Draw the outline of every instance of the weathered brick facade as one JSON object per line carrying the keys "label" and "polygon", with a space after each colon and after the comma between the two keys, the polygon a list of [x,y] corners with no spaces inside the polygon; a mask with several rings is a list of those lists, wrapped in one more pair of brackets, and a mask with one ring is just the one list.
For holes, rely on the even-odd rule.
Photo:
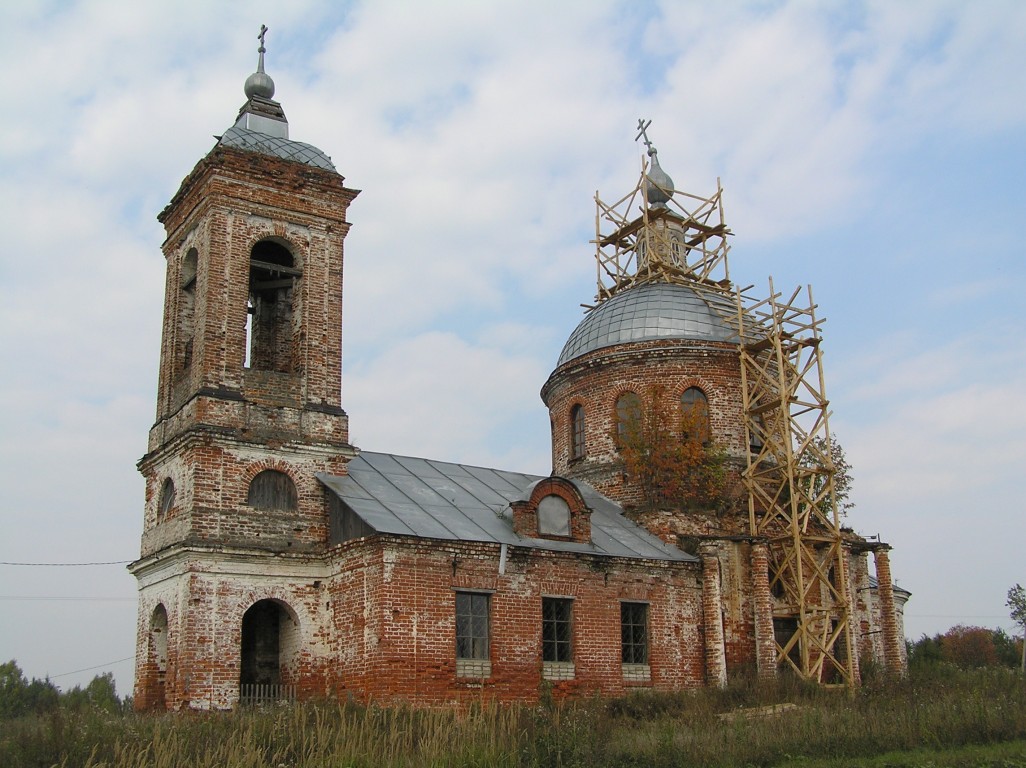
{"label": "weathered brick facade", "polygon": [[[165,210],[167,277],[156,418],[139,468],[147,482],[140,558],[130,568],[139,583],[135,704],[140,708],[230,709],[246,698],[331,697],[446,705],[466,700],[533,701],[545,693],[620,695],[637,688],[672,690],[724,684],[729,674],[751,669],[770,676],[776,669],[773,614],[765,543],[749,535],[748,512],[738,497],[714,510],[647,508],[625,474],[616,446],[616,401],[625,392],[636,392],[644,409],[658,387],[677,408],[686,389],[697,388],[707,397],[710,437],[726,449],[734,475],[746,454],[738,349],[730,341],[681,338],[638,341],[599,348],[559,365],[542,390],[553,424],[553,477],[537,478],[407,458],[401,475],[393,456],[362,456],[348,441],[348,417],[341,407],[343,242],[348,231],[347,208],[356,196],[319,150],[288,140],[284,114],[266,94],[252,96],[234,129],[193,169]],[[865,547],[850,554],[849,589],[864,639],[883,626],[887,640],[859,640],[858,651],[896,666],[894,609],[886,561],[876,563],[887,596],[873,597]],[[249,114],[274,125],[272,137],[246,127]],[[575,436],[571,413],[576,406],[585,414],[581,433]],[[389,482],[406,495],[388,506]]]}

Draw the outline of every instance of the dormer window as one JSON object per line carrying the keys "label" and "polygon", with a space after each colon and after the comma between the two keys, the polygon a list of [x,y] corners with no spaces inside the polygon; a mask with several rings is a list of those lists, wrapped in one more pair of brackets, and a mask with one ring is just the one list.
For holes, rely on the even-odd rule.
{"label": "dormer window", "polygon": [[514,530],[518,535],[530,538],[549,538],[587,543],[591,541],[591,511],[578,488],[572,481],[556,476],[552,476],[539,481],[530,486],[528,496],[511,503]]}

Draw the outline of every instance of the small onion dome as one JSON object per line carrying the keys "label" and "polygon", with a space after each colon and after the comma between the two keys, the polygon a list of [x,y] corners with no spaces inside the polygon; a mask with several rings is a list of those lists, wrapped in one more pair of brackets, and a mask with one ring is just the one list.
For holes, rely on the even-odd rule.
{"label": "small onion dome", "polygon": [[262,66],[260,70],[250,75],[245,82],[244,91],[247,98],[260,97],[266,99],[271,99],[275,91],[275,86],[272,78],[262,71]]}
{"label": "small onion dome", "polygon": [[645,191],[649,205],[656,207],[663,207],[671,198],[674,188],[673,179],[659,166],[657,152],[653,146],[649,152],[652,159],[652,163],[645,180]]}

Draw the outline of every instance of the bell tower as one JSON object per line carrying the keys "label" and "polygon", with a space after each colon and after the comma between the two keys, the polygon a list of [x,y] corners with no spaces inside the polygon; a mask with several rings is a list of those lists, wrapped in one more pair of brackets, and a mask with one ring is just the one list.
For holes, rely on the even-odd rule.
{"label": "bell tower", "polygon": [[[289,125],[264,66],[266,26],[261,29],[257,70],[245,82],[246,101],[234,122],[186,178],[158,218],[168,234],[162,247],[167,265],[156,416],[139,469],[147,481],[141,558],[129,567],[139,580],[140,596],[136,699],[139,707],[230,706],[241,682],[284,684],[288,671],[279,667],[263,681],[256,662],[231,669],[234,692],[196,675],[219,642],[221,601],[248,572],[278,596],[270,622],[286,621],[293,582],[319,577],[315,560],[327,547],[327,507],[316,473],[343,474],[355,451],[348,441],[348,418],[341,405],[343,242],[350,227],[346,210],[359,191],[348,188],[329,157],[316,147],[289,139]],[[239,638],[223,637],[221,653],[229,644],[238,657]]]}

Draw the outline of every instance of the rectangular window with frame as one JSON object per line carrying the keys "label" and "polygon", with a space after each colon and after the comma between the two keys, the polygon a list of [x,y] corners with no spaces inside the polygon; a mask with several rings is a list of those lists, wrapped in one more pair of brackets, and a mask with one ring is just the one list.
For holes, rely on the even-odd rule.
{"label": "rectangular window with frame", "polygon": [[490,657],[489,644],[489,595],[480,593],[456,592],[456,659],[482,661],[488,661]]}
{"label": "rectangular window with frame", "polygon": [[621,625],[622,659],[623,664],[634,664],[647,665],[649,656],[648,637],[648,605],[643,603],[622,602],[621,607]]}
{"label": "rectangular window with frame", "polygon": [[571,662],[573,658],[572,635],[572,612],[573,600],[564,598],[542,598],[542,657],[544,662]]}

